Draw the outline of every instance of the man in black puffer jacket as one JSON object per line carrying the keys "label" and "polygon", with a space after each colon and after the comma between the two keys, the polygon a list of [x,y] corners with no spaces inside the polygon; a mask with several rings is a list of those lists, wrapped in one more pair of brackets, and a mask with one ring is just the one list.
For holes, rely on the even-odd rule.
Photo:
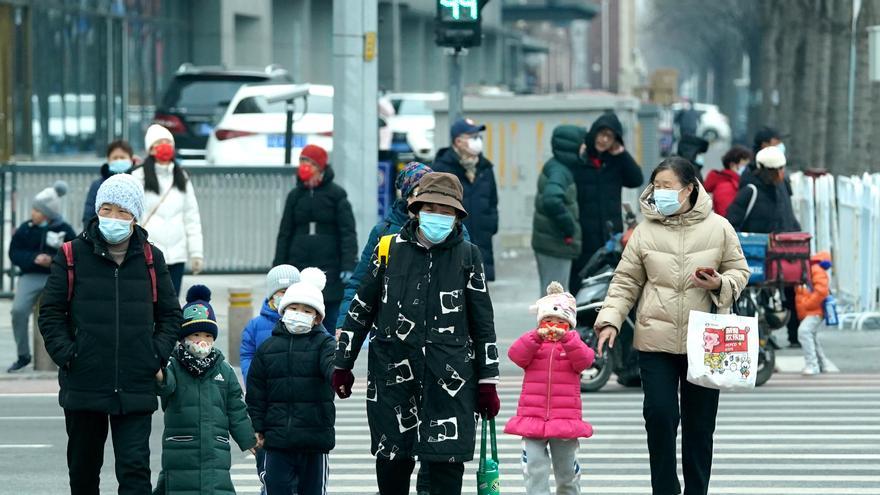
{"label": "man in black puffer jacket", "polygon": [[85,231],[70,244],[74,265],[70,269],[63,248],[55,258],[42,297],[39,325],[48,352],[59,368],[59,403],[64,409],[69,440],[67,450],[71,492],[75,494],[98,494],[104,446],[109,426],[112,430],[119,493],[146,494],[151,491],[149,442],[152,414],[157,408],[156,375],[165,364],[176,343],[181,319],[181,311],[163,255],[159,249],[152,247],[152,267],[147,255],[148,233],[135,224],[143,215],[143,188],[133,177],[122,174],[107,179],[98,190],[96,204],[98,218],[92,220]]}
{"label": "man in black puffer jacket", "polygon": [[343,188],[334,182],[334,172],[328,164],[327,152],[318,146],[308,145],[302,151],[300,158],[297,186],[288,194],[279,228],[273,266],[288,264],[298,267],[316,267],[324,271],[328,279],[323,293],[326,306],[326,322],[336,322],[344,287],[350,278],[358,260],[358,249],[356,227],[351,205]]}
{"label": "man in black puffer jacket", "polygon": [[325,318],[325,307],[321,292],[328,280],[320,270],[312,267],[304,269],[300,275],[300,281],[288,288],[283,296],[278,310],[282,318],[273,329],[272,336],[260,346],[248,372],[246,401],[249,413],[260,443],[266,450],[265,481],[267,493],[296,493],[307,495],[326,493],[328,452],[335,447],[335,418],[334,393],[330,385],[334,367],[335,339],[323,329],[322,322]]}
{"label": "man in black puffer jacket", "polygon": [[[581,253],[572,266],[569,291],[576,294],[581,285],[579,273],[593,254],[608,240],[611,234],[622,232],[622,216],[621,192],[623,187],[632,188],[640,186],[644,179],[642,169],[624,147],[622,123],[614,113],[608,112],[599,117],[593,124],[585,137],[586,151],[583,165],[573,169],[577,191],[583,247]],[[610,221],[614,229],[609,232],[607,225]]]}
{"label": "man in black puffer jacket", "polygon": [[482,153],[483,143],[480,133],[485,130],[485,125],[477,125],[469,119],[461,119],[451,127],[452,146],[439,150],[434,162],[431,166],[434,172],[450,173],[456,176],[462,184],[464,193],[462,203],[469,214],[462,222],[471,237],[470,241],[479,248],[484,263],[486,280],[495,281],[495,272],[492,239],[498,231],[499,226],[498,203],[498,192],[492,164]]}

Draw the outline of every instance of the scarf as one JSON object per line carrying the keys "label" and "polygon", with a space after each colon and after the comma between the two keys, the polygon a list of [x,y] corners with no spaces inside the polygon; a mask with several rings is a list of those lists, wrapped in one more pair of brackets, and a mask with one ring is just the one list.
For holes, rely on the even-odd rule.
{"label": "scarf", "polygon": [[459,159],[459,162],[465,171],[465,175],[469,182],[474,183],[476,176],[476,169],[479,162],[479,155],[475,156],[470,156],[454,147],[454,150]]}
{"label": "scarf", "polygon": [[187,352],[182,345],[178,344],[173,353],[174,358],[193,376],[198,378],[214,367],[219,357],[218,351],[214,349],[205,357],[200,359]]}

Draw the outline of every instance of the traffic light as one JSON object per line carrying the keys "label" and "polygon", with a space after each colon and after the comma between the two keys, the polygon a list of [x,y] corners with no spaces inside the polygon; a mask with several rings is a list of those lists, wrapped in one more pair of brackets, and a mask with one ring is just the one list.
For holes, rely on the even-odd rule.
{"label": "traffic light", "polygon": [[458,48],[480,46],[482,36],[481,27],[482,19],[481,10],[489,0],[436,0],[437,9],[435,30],[436,34],[436,44],[440,46]]}

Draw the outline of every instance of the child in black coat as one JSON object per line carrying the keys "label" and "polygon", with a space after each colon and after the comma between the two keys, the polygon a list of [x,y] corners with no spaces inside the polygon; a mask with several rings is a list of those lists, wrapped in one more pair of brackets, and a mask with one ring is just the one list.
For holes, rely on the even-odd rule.
{"label": "child in black coat", "polygon": [[321,324],[326,314],[322,291],[326,283],[326,275],[316,268],[307,268],[300,273],[301,280],[287,289],[278,308],[281,319],[275,327],[271,336],[259,348],[248,372],[246,400],[251,418],[261,446],[266,449],[265,484],[267,493],[293,493],[294,488],[299,495],[322,495],[326,493],[328,474],[328,454],[335,446],[335,411],[333,392],[330,386],[335,352],[335,339],[325,332]]}

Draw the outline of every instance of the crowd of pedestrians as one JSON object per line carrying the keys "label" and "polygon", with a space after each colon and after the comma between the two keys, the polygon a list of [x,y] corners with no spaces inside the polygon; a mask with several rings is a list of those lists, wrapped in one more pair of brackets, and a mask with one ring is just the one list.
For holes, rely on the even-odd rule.
{"label": "crowd of pedestrians", "polygon": [[[198,274],[205,266],[199,209],[190,175],[176,162],[173,135],[161,126],[150,126],[145,139],[146,158],[141,162],[126,141],[114,141],[87,198],[80,235],[58,214],[67,186],[61,181],[35,195],[30,219],[15,231],[9,255],[21,271],[12,312],[18,357],[10,372],[29,365],[28,317],[40,297],[39,327],[52,360],[59,366],[59,402],[65,413],[71,493],[97,495],[106,436],[112,437],[120,493],[232,493],[231,444],[253,452],[265,494],[324,494],[331,479],[328,453],[335,447],[335,399],[349,399],[356,379],[353,368],[363,348],[367,348],[366,409],[379,492],[390,495],[409,493],[411,475],[419,460],[418,493],[460,494],[465,464],[473,459],[478,417],[494,418],[499,412],[500,357],[489,288],[495,274],[492,240],[498,230],[498,193],[492,164],[482,153],[481,125],[463,119],[451,125],[451,147],[440,150],[433,165],[412,162],[398,173],[395,184],[399,196],[385,218],[374,226],[358,258],[354,214],[324,149],[310,144],[302,150],[295,184],[286,199],[260,312],[241,332],[241,382],[215,343],[220,331],[208,287],[197,285],[187,291],[183,308],[179,302],[185,265]],[[682,464],[687,493],[708,494],[719,392],[687,382],[687,312],[731,308],[745,287],[750,274],[735,231],[782,232],[800,229],[791,207],[784,150],[774,130],[756,136],[757,154],[735,147],[724,156],[724,170],[710,172],[704,182],[693,162],[680,156],[666,159],[654,169],[638,203],[644,220],[631,234],[595,325],[599,341],[595,352],[580,339],[575,298],[587,260],[622,228],[621,191],[641,186],[645,173],[625,147],[621,121],[611,112],[600,115],[589,128],[563,124],[552,132],[552,155],[538,178],[532,238],[542,295],[533,308],[538,322],[513,344],[507,357],[525,373],[519,406],[504,431],[523,438],[523,470],[527,493],[549,494],[551,470],[559,493],[580,493],[579,439],[592,436],[592,427],[581,418],[580,374],[614,342],[625,318],[638,307],[634,346],[639,355],[653,492],[681,493],[675,450],[680,422],[685,445]],[[815,336],[831,260],[822,255],[813,263],[814,288],[796,291],[801,339],[808,350],[808,366],[819,372],[826,361]],[[150,484],[149,445],[152,413],[161,405],[164,413],[161,472],[155,489]],[[715,270],[703,278],[694,273],[706,266]]]}

